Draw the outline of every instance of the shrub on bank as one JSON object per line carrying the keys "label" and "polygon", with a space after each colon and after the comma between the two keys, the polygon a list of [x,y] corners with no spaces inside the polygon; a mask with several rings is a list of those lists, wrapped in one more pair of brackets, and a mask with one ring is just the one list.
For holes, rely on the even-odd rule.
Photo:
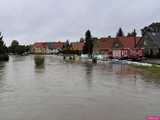
{"label": "shrub on bank", "polygon": [[9,60],[9,56],[7,54],[3,54],[3,56],[1,53],[0,57],[0,61],[8,61]]}
{"label": "shrub on bank", "polygon": [[9,59],[9,57],[7,53],[7,48],[5,44],[4,45],[3,37],[0,31],[0,61],[8,61]]}

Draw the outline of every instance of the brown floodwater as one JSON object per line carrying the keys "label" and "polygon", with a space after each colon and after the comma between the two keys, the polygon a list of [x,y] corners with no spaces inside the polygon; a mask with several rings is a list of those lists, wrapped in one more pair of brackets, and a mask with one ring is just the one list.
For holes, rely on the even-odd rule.
{"label": "brown floodwater", "polygon": [[0,120],[144,120],[147,115],[151,115],[160,114],[160,79],[151,77],[148,77],[151,75],[146,75],[138,69],[134,67],[126,65],[103,63],[99,64],[84,63],[78,62],[64,62],[61,57],[51,56],[44,56],[39,58],[32,56],[10,56],[10,61],[5,63],[1,62],[0,65]]}

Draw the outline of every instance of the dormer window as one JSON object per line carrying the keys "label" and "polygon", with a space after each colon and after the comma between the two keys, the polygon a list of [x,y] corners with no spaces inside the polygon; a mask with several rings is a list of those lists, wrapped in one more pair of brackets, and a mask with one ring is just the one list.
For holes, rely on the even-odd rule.
{"label": "dormer window", "polygon": [[119,46],[118,42],[117,44],[116,42],[115,47],[118,48]]}

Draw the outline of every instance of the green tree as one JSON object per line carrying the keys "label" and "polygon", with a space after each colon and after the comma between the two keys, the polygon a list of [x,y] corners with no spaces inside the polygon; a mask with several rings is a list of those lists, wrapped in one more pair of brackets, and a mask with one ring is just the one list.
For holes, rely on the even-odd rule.
{"label": "green tree", "polygon": [[119,37],[123,37],[124,35],[122,28],[119,28],[119,29],[116,36]]}
{"label": "green tree", "polygon": [[65,40],[67,41],[63,44],[62,51],[63,54],[72,54],[71,47],[69,40]]}
{"label": "green tree", "polygon": [[0,61],[8,61],[9,60],[9,56],[7,54],[7,48],[4,43],[2,34],[1,33],[0,31]]}
{"label": "green tree", "polygon": [[0,54],[6,54],[6,47],[3,40],[3,37],[0,32]]}
{"label": "green tree", "polygon": [[13,40],[10,47],[11,53],[14,53],[15,55],[17,47],[19,46],[19,42],[17,40]]}
{"label": "green tree", "polygon": [[127,34],[129,35],[126,36],[131,37],[136,37],[137,35],[137,33],[135,29],[134,28],[133,32]]}
{"label": "green tree", "polygon": [[11,44],[12,47],[15,47],[19,45],[19,42],[17,40],[13,40]]}
{"label": "green tree", "polygon": [[70,45],[69,40],[66,40],[66,41],[63,46],[63,50],[70,50]]}
{"label": "green tree", "polygon": [[21,55],[24,53],[25,53],[26,49],[25,51],[25,46],[24,45],[20,45],[16,47],[15,50],[16,54]]}
{"label": "green tree", "polygon": [[29,52],[31,47],[29,45],[27,46],[23,45],[19,45],[19,42],[17,40],[13,40],[10,47],[8,49],[9,52],[15,54],[22,55],[26,52],[27,54]]}
{"label": "green tree", "polygon": [[134,29],[133,33],[132,33],[135,38],[137,35],[136,29]]}
{"label": "green tree", "polygon": [[142,29],[141,30],[143,36],[146,32],[160,32],[160,22],[155,22],[157,23],[153,23],[148,26],[146,26]]}
{"label": "green tree", "polygon": [[92,36],[90,30],[87,30],[85,34],[85,42],[84,46],[83,51],[84,54],[88,54],[89,57],[92,57],[93,49],[93,41]]}

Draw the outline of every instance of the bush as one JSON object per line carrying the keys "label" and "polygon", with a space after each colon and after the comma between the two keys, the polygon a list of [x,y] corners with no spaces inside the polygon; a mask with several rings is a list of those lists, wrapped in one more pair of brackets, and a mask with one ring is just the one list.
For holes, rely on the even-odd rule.
{"label": "bush", "polygon": [[6,54],[2,55],[1,53],[0,57],[0,61],[8,61],[9,60],[9,56]]}

